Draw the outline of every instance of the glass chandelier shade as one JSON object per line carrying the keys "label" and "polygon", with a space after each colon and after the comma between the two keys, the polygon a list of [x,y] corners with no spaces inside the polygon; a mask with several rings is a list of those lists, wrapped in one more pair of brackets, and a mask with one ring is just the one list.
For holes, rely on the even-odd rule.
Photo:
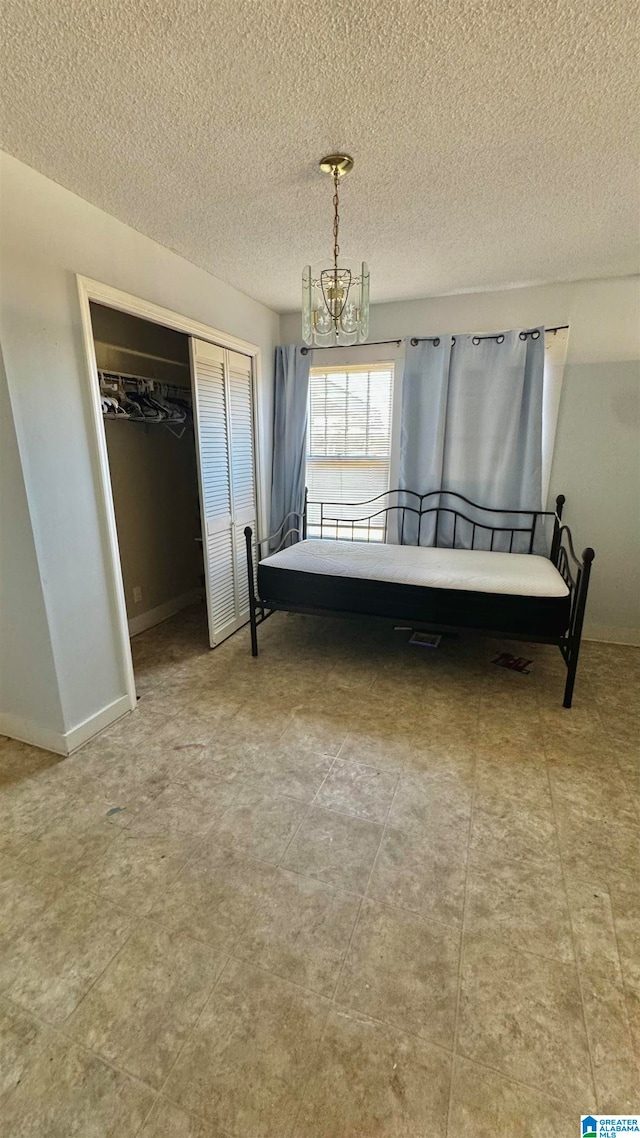
{"label": "glass chandelier shade", "polygon": [[369,333],[369,273],[366,263],[362,263],[360,275],[355,277],[350,270],[338,267],[339,193],[338,188],[339,178],[352,168],[353,160],[345,155],[331,155],[320,162],[321,169],[332,174],[334,182],[334,265],[314,276],[310,265],[304,269],[302,280],[302,338],[306,344],[320,347],[357,344],[366,341]]}
{"label": "glass chandelier shade", "polygon": [[302,338],[307,345],[328,346],[336,344],[348,345],[365,342],[369,333],[369,270],[363,261],[360,276],[353,277],[350,270],[339,269],[337,273],[332,269],[322,270],[319,277],[313,278],[311,266],[307,266],[303,272]]}

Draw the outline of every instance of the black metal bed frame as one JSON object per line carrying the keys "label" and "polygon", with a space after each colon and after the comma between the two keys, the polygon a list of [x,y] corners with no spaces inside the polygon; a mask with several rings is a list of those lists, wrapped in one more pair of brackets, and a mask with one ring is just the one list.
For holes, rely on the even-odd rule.
{"label": "black metal bed frame", "polygon": [[[496,509],[482,506],[453,491],[434,491],[424,494],[403,490],[392,490],[360,503],[309,502],[306,493],[303,513],[290,512],[275,532],[264,539],[254,541],[253,530],[248,525],[244,531],[246,544],[252,656],[258,656],[257,626],[274,610],[292,611],[312,615],[350,615],[326,609],[269,601],[268,606],[256,594],[256,567],[254,561],[254,544],[259,564],[264,546],[271,555],[307,536],[309,506],[319,506],[319,538],[328,527],[339,540],[372,540],[372,530],[386,541],[390,516],[396,517],[397,544],[420,544],[424,518],[434,518],[433,545],[437,546],[442,538],[442,518],[448,519],[450,532],[444,543],[450,548],[483,549],[495,551],[496,535],[501,535],[501,543],[509,542],[507,552],[513,552],[514,536],[530,555],[542,540],[545,521],[553,519],[549,558],[562,576],[569,590],[570,612],[567,628],[559,637],[539,636],[529,633],[497,631],[460,626],[411,623],[414,628],[453,633],[473,631],[486,636],[554,644],[559,647],[567,668],[563,707],[571,707],[579,656],[591,568],[595,553],[591,547],[585,548],[580,559],[575,552],[571,531],[561,520],[566,496],[558,494],[555,511]],[[374,512],[355,518],[326,515],[325,508],[333,507],[341,512],[375,505]],[[404,542],[407,516],[414,521],[414,540]],[[501,524],[491,524],[487,516],[499,517]],[[391,500],[391,504],[376,506],[383,499]],[[516,520],[512,525],[503,524],[507,518]],[[355,531],[367,531],[367,539]],[[458,509],[452,502],[465,504]]]}

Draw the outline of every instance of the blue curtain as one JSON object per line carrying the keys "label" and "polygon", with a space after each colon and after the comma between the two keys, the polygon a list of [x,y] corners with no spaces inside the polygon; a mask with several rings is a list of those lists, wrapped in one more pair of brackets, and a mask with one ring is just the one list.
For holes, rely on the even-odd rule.
{"label": "blue curtain", "polygon": [[[441,490],[440,506],[453,504],[445,492],[455,491],[482,505],[496,509],[491,524],[514,524],[500,509],[541,510],[542,440],[542,406],[544,359],[544,328],[524,337],[516,330],[485,339],[470,335],[441,336],[437,345],[428,340],[406,345],[403,385],[399,488],[422,493]],[[442,513],[437,539],[439,545],[452,544],[452,517]],[[435,515],[423,521],[420,534],[421,544],[435,544]],[[417,519],[406,512],[404,542],[417,541]],[[457,544],[471,545],[471,529],[457,532]],[[513,544],[513,552],[524,551],[528,543],[524,539]],[[494,543],[494,549],[508,548],[508,537]],[[408,493],[400,500],[409,507],[416,504]]]}
{"label": "blue curtain", "polygon": [[291,511],[302,512],[304,504],[308,394],[310,359],[310,353],[303,354],[300,345],[277,346],[275,356],[274,416],[270,533],[274,533]]}
{"label": "blue curtain", "polygon": [[[439,337],[439,343],[423,340],[414,345],[406,340],[402,393],[401,435],[399,467],[399,488],[420,494],[441,489],[442,483],[445,427],[452,341],[452,336]],[[416,544],[418,536],[418,518],[414,512],[419,508],[419,500],[412,494],[399,496],[399,503],[403,508],[398,514],[398,541],[408,544]],[[422,544],[431,545],[435,544],[435,518],[427,517],[421,521],[420,538]]]}

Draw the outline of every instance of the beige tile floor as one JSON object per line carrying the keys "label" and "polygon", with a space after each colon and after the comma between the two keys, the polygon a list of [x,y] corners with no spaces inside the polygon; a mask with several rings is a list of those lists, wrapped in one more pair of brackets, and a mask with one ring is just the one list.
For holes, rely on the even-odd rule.
{"label": "beige tile floor", "polygon": [[493,666],[496,642],[448,639],[435,651],[408,647],[405,636],[382,625],[276,615],[261,630],[261,656],[252,660],[245,631],[212,653],[205,647],[203,613],[195,608],[133,641],[140,707],[66,761],[5,739],[0,747],[0,1134],[19,1138],[407,1138],[576,1138],[580,1113],[640,1110],[640,1088],[634,1054],[640,1040],[639,740],[640,650],[586,643],[573,711],[562,710],[563,664],[554,649],[532,645],[533,670],[528,677]]}

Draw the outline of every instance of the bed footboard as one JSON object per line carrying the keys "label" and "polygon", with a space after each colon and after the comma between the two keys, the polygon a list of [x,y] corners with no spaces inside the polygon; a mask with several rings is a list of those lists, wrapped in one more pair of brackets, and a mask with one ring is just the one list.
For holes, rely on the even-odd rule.
{"label": "bed footboard", "polygon": [[556,547],[552,552],[552,559],[568,587],[571,600],[569,628],[559,642],[559,646],[567,667],[567,675],[563,703],[564,708],[571,708],[580,650],[591,568],[595,555],[593,548],[589,547],[585,548],[580,559],[575,552],[571,532],[567,526],[560,526],[558,534]]}
{"label": "bed footboard", "polygon": [[[307,538],[307,495],[305,490],[304,508],[302,513],[293,511],[286,515],[279,527],[266,538],[254,540],[253,529],[249,526],[245,527],[244,532],[245,539],[248,582],[249,615],[252,657],[258,657],[258,645],[257,628],[269,615],[256,593],[257,582],[256,563],[261,560],[263,547],[270,553],[274,554],[293,542]],[[254,547],[256,556],[254,561]]]}

